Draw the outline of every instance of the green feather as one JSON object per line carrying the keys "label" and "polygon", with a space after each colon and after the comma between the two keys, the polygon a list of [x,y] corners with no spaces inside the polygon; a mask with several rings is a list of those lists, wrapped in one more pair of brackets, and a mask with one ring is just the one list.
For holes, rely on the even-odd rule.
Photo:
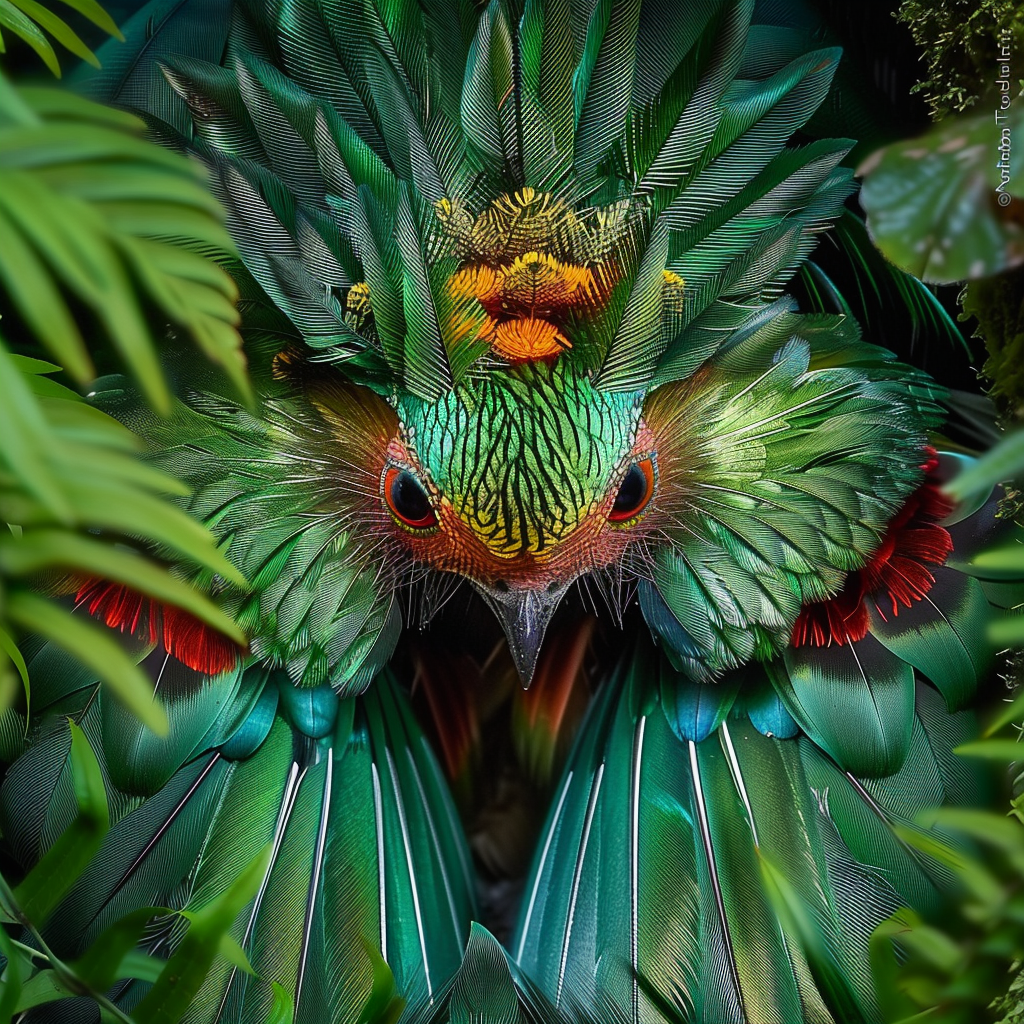
{"label": "green feather", "polygon": [[522,145],[524,184],[539,188],[553,187],[568,171],[574,146],[575,119],[572,81],[576,60],[570,12],[571,0],[526,0],[518,35],[521,70],[520,130]]}
{"label": "green feather", "polygon": [[914,668],[887,651],[869,635],[861,641],[825,649],[802,647],[785,652],[784,667],[770,666],[771,676],[781,699],[803,730],[835,759],[840,768],[862,776],[886,776],[899,769],[908,754],[914,719]]}
{"label": "green feather", "polygon": [[[551,1001],[606,1019],[740,1020],[786,1022],[805,1019],[875,1020],[878,1016],[868,958],[868,942],[875,925],[905,901],[933,906],[950,879],[897,839],[892,825],[908,823],[920,810],[938,803],[977,799],[981,779],[956,781],[939,765],[970,726],[965,716],[947,717],[922,688],[919,719],[911,706],[912,738],[898,773],[866,781],[839,770],[810,737],[781,741],[761,735],[742,717],[732,716],[701,743],[678,739],[656,705],[640,713],[634,689],[652,686],[642,650],[628,656],[630,667],[599,696],[556,794],[527,889],[527,898],[545,891],[546,900],[528,899],[511,948]],[[922,723],[937,717],[951,727],[928,734]]]}

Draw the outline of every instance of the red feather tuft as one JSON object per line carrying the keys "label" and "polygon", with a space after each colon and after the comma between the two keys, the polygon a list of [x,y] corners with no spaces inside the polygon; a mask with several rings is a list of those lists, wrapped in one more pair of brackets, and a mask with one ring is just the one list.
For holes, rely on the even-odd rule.
{"label": "red feather tuft", "polygon": [[953,505],[941,491],[933,475],[939,461],[934,450],[928,448],[928,458],[923,467],[926,473],[926,480],[912,495],[890,523],[879,547],[863,568],[850,574],[840,593],[825,601],[805,605],[797,619],[792,638],[793,646],[824,646],[857,642],[868,633],[870,601],[884,620],[887,613],[897,616],[901,607],[908,608],[927,594],[935,583],[931,567],[943,565],[953,548],[949,532],[937,524],[952,511]]}
{"label": "red feather tuft", "polygon": [[234,666],[238,661],[239,647],[230,640],[187,612],[174,606],[162,604],[123,585],[96,578],[88,581],[79,589],[76,600],[77,606],[84,606],[90,615],[101,620],[105,625],[149,643],[158,643],[173,657],[195,671],[208,675],[218,675]]}

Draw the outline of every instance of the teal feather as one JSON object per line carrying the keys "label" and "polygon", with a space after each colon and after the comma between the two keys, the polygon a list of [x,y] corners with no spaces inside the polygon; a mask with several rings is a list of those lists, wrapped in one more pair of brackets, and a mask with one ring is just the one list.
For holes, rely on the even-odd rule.
{"label": "teal feather", "polygon": [[264,674],[257,669],[250,675],[243,673],[241,666],[215,678],[203,677],[182,665],[161,649],[150,656],[157,660],[152,670],[156,680],[155,688],[171,724],[166,737],[158,737],[142,724],[130,711],[103,692],[99,697],[103,748],[112,782],[123,792],[149,796],[166,784],[181,764],[234,732],[249,715],[263,688]]}
{"label": "teal feather", "polygon": [[88,94],[104,101],[146,112],[183,134],[187,132],[191,119],[184,105],[162,80],[160,62],[175,54],[183,53],[202,61],[217,61],[221,57],[229,29],[231,4],[225,0],[152,0],[136,10],[121,26],[125,41],[113,39],[98,48],[97,55],[102,67],[97,71],[82,69],[77,76],[78,84]]}
{"label": "teal feather", "polygon": [[773,686],[765,680],[756,680],[748,678],[743,683],[744,699],[743,704],[751,722],[759,732],[766,736],[781,739],[791,739],[799,734],[800,728],[797,722],[789,713],[784,703]]}
{"label": "teal feather", "polygon": [[280,688],[280,702],[282,710],[296,730],[312,739],[321,739],[332,732],[338,715],[338,697],[334,689],[328,685],[317,687],[298,688],[285,681]]}
{"label": "teal feather", "polygon": [[385,356],[392,371],[398,375],[404,373],[404,347],[405,323],[402,302],[402,282],[399,251],[392,235],[391,218],[366,185],[359,185],[358,200],[352,207],[353,242],[363,266],[367,282],[374,299],[374,322]]}
{"label": "teal feather", "polygon": [[[678,739],[656,706],[647,714],[634,714],[628,685],[620,679],[601,698],[565,771],[532,873],[531,886],[547,889],[547,901],[522,916],[512,949],[548,997],[563,1007],[559,981],[570,976],[585,1011],[597,987],[604,1002],[599,1019],[650,1020],[672,1013],[681,1020],[787,1021],[806,1019],[874,1020],[878,1017],[867,953],[872,927],[906,900],[933,906],[950,880],[904,846],[891,829],[931,804],[978,797],[977,785],[955,783],[935,767],[971,728],[969,717],[943,714],[923,689],[905,761],[895,775],[865,781],[844,773],[807,737],[784,741],[763,736],[741,717],[733,716],[701,743]],[[779,884],[793,892],[803,925],[781,910]],[[929,737],[921,723],[938,712],[948,729]]]}
{"label": "teal feather", "polygon": [[672,730],[680,741],[701,742],[717,729],[729,714],[740,687],[740,680],[730,677],[711,683],[696,682],[663,663],[661,667],[660,696],[665,715]]}
{"label": "teal feather", "polygon": [[407,327],[403,352],[404,380],[409,391],[427,401],[435,401],[452,388],[454,381],[442,333],[432,286],[422,246],[419,229],[410,201],[408,189],[401,187],[395,222],[395,238],[402,259],[404,316]]}
{"label": "teal feather", "polygon": [[616,392],[638,391],[649,381],[663,349],[661,342],[665,284],[664,277],[668,255],[669,235],[662,225],[656,225],[637,270],[617,328],[595,379],[595,387],[603,391]]}
{"label": "teal feather", "polygon": [[497,183],[514,179],[514,169],[522,165],[515,112],[514,83],[514,59],[511,29],[501,0],[493,0],[481,16],[476,35],[469,49],[460,109],[462,129],[466,139],[468,154],[475,154],[482,167],[489,169]]}
{"label": "teal feather", "polygon": [[256,702],[239,726],[232,732],[221,746],[222,755],[230,760],[239,760],[251,756],[263,743],[273,725],[276,716],[280,690],[274,686],[264,685]]}
{"label": "teal feather", "polygon": [[[279,716],[264,741],[243,760],[231,762],[217,749],[184,753],[172,778],[152,795],[128,804],[111,783],[115,821],[99,856],[52,918],[47,938],[68,957],[132,906],[159,906],[196,912],[218,897],[257,851],[272,844],[271,863],[256,897],[235,922],[234,933],[258,973],[247,977],[226,961],[217,961],[185,1019],[262,1023],[273,1001],[272,981],[287,989],[297,1004],[296,1022],[354,1021],[371,994],[373,949],[383,950],[404,995],[412,1001],[440,990],[462,960],[472,909],[472,890],[460,830],[434,760],[398,694],[383,679],[355,715],[350,701],[333,734],[312,741]],[[51,829],[34,818],[21,797],[45,780],[24,757],[0,792],[0,807],[19,806],[18,820],[11,819],[7,834],[31,857],[33,844],[49,845],[66,823],[55,819]],[[184,931],[174,915],[156,921],[145,944],[155,956],[169,956]],[[316,691],[302,690],[282,702],[290,714],[316,700]],[[40,811],[61,812],[52,790],[62,785],[58,777],[39,798]],[[144,993],[136,984],[119,989],[118,996],[128,1010]],[[32,748],[47,755],[47,770],[66,767],[43,743]],[[97,729],[95,712],[82,718],[86,731]]]}
{"label": "teal feather", "polygon": [[772,681],[789,712],[807,734],[834,758],[839,766],[858,775],[885,776],[897,771],[907,757],[914,720],[914,668],[888,652],[868,635],[863,641],[823,650],[807,647],[787,651],[784,660],[785,668],[773,667]]}
{"label": "teal feather", "polygon": [[871,633],[888,649],[924,674],[944,694],[950,711],[959,711],[969,704],[977,691],[979,684],[989,676],[994,662],[994,652],[985,634],[986,623],[990,615],[989,605],[980,582],[953,570],[941,567],[934,570],[935,584],[921,600],[893,615],[890,609],[871,609]]}

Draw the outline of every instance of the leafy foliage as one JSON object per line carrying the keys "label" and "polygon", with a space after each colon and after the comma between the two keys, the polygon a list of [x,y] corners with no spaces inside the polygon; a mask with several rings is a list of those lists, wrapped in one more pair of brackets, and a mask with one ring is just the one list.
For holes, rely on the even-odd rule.
{"label": "leafy foliage", "polygon": [[170,401],[156,355],[156,336],[146,314],[146,302],[156,308],[157,320],[181,328],[245,390],[246,380],[234,302],[237,292],[229,276],[203,255],[203,251],[233,252],[233,243],[222,227],[220,207],[205,188],[197,166],[138,137],[144,125],[137,118],[55,89],[17,89],[3,82],[4,100],[0,117],[0,165],[5,179],[0,199],[0,225],[5,241],[0,257],[0,282],[4,297],[43,344],[81,384],[96,376],[69,295],[93,313],[104,333],[136,375],[154,406],[166,414]]}
{"label": "leafy foliage", "polygon": [[1024,422],[1024,268],[1018,268],[1011,272],[970,282],[965,288],[961,298],[963,313],[961,319],[975,318],[977,326],[976,336],[984,341],[988,354],[982,373],[991,383],[990,396],[1007,422]]}
{"label": "leafy foliage", "polygon": [[[138,377],[147,397],[159,409],[169,409],[169,395],[158,358],[154,322],[179,325],[247,391],[231,278],[196,248],[232,250],[218,206],[205,190],[199,171],[189,162],[139,138],[143,123],[132,117],[55,89],[15,87],[0,73],[0,163],[5,177],[0,197],[0,311],[16,310],[29,333],[28,350],[47,349],[62,366],[12,354],[0,340],[0,523],[6,524],[0,545],[0,699],[10,702],[16,668],[28,692],[26,668],[12,641],[16,630],[49,636],[90,666],[151,726],[162,728],[165,720],[141,671],[108,634],[39,596],[33,587],[48,577],[51,591],[72,591],[76,575],[108,577],[185,609],[240,640],[237,626],[189,586],[131,549],[149,543],[184,555],[198,566],[240,584],[243,578],[216,549],[210,535],[161,497],[183,491],[179,483],[138,463],[130,432],[45,375],[64,368],[82,385],[96,375],[80,324],[82,305],[93,313],[102,329],[92,346],[108,338]],[[112,20],[91,0],[76,0],[70,5],[117,36]],[[34,16],[52,31],[59,20],[35,3]]]}
{"label": "leafy foliage", "polygon": [[[1014,1013],[1015,993],[1007,991],[1012,971],[1017,972],[1024,957],[1024,796],[1017,796],[1007,817],[990,812],[944,809],[929,815],[926,823],[974,841],[976,853],[966,856],[912,828],[896,829],[903,840],[955,873],[962,897],[944,908],[941,919],[935,914],[925,919],[904,907],[877,929],[872,945],[872,960],[880,1001],[890,1021],[915,1019],[922,1010],[949,1024],[969,1024],[1000,1019]],[[1024,711],[1024,700],[1018,699],[990,726],[986,739],[959,747],[960,754],[1004,764],[1007,759],[1019,760],[1020,744],[1004,736]],[[906,952],[906,961],[898,968],[888,939],[893,938]]]}
{"label": "leafy foliage", "polygon": [[[2,628],[9,638],[15,628],[48,637],[86,663],[152,728],[165,726],[160,706],[152,701],[152,685],[108,632],[39,595],[35,586],[42,574],[50,574],[50,590],[72,591],[75,576],[103,576],[185,609],[241,641],[239,630],[222,612],[185,582],[138,554],[139,541],[166,548],[239,585],[245,581],[218,550],[207,532],[161,496],[183,492],[177,480],[150,469],[135,458],[137,443],[127,429],[48,377],[56,366],[9,353],[0,341],[0,378],[4,392],[0,401],[0,520],[10,525],[0,537],[0,583],[4,594]],[[10,643],[3,646],[18,659]]]}
{"label": "leafy foliage", "polygon": [[[70,26],[61,18],[35,0],[0,0],[0,29],[7,30],[24,40],[42,59],[54,75],[60,77],[61,71],[59,61],[52,45],[43,30],[51,34],[56,41],[74,55],[97,67],[99,63],[95,55]],[[104,9],[94,0],[62,0],[65,4],[116,39],[124,40],[115,23]],[[0,34],[0,53],[4,52],[3,38]]]}
{"label": "leafy foliage", "polygon": [[[157,354],[157,334],[169,322],[186,333],[248,393],[231,279],[206,253],[232,250],[218,207],[191,163],[142,140],[139,120],[54,89],[21,89],[0,75],[0,164],[5,176],[0,202],[0,313],[14,311],[18,349],[53,355],[81,385],[96,375],[89,350],[111,341],[157,409],[169,408],[169,395]],[[204,529],[166,499],[186,492],[180,483],[137,460],[138,443],[129,430],[50,377],[63,367],[12,351],[0,338],[0,700],[4,753],[17,752],[24,719],[11,708],[20,678],[31,713],[30,679],[14,636],[35,632],[85,664],[148,728],[166,732],[167,719],[147,677],[110,632],[70,612],[62,599],[84,578],[100,576],[177,607],[241,642],[239,628],[207,598],[147,554],[148,549],[173,553],[184,565],[240,586],[245,582]],[[85,995],[98,1003],[104,1020],[130,1020],[103,994],[117,979],[133,978],[153,983],[147,1007],[152,1019],[176,1020],[225,946],[225,933],[240,905],[252,898],[263,871],[259,858],[189,926],[178,957],[166,962],[136,951],[136,945],[158,908],[136,909],[110,926],[76,962],[65,963],[47,946],[38,929],[92,863],[112,821],[102,770],[83,729],[68,721],[75,812],[65,830],[15,889],[0,879],[2,919],[22,933],[0,929],[0,950],[6,963],[0,990],[0,1022],[34,1006]],[[96,58],[65,22],[32,0],[0,0],[0,25],[23,37],[58,75],[57,58],[39,26],[83,60]],[[119,39],[115,24],[93,0],[65,0],[70,7]],[[102,329],[85,342],[83,308]]]}
{"label": "leafy foliage", "polygon": [[975,105],[990,85],[997,42],[1004,33],[1012,39],[1015,52],[1019,53],[1024,35],[1024,10],[1013,0],[950,0],[937,4],[923,0],[904,0],[896,14],[897,20],[908,26],[916,42],[923,50],[922,58],[927,66],[927,76],[911,91],[924,93],[936,119],[963,112]]}
{"label": "leafy foliage", "polygon": [[1000,113],[1003,119],[994,124],[992,110],[941,122],[919,138],[899,142],[874,153],[858,169],[865,179],[861,195],[871,236],[885,256],[901,268],[928,282],[951,282],[990,276],[1024,262],[1024,229],[1018,219],[1024,196],[1024,172],[1011,153],[1024,151],[1024,102],[1019,98]]}

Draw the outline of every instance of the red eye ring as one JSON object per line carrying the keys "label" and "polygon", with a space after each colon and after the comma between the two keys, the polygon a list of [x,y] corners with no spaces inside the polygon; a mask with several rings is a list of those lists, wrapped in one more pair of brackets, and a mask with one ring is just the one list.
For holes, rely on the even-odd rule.
{"label": "red eye ring", "polygon": [[410,470],[393,465],[386,468],[382,480],[382,496],[391,513],[401,525],[411,530],[429,530],[438,526],[438,520],[427,493],[422,484]]}
{"label": "red eye ring", "polygon": [[648,456],[633,463],[626,471],[621,481],[612,507],[608,515],[609,522],[616,524],[627,523],[637,518],[646,508],[654,494],[656,474],[653,456]]}

